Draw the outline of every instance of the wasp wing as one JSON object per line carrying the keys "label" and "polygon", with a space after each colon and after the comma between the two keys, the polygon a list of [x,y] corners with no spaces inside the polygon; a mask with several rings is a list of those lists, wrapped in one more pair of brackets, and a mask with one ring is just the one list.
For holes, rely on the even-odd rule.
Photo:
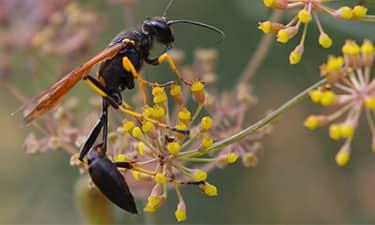
{"label": "wasp wing", "polygon": [[29,113],[25,116],[24,120],[27,125],[39,117],[53,109],[73,87],[97,64],[105,60],[114,56],[124,47],[124,43],[117,43],[107,48],[97,55],[71,72],[69,73],[53,84],[39,95],[37,96],[31,101],[33,105]]}

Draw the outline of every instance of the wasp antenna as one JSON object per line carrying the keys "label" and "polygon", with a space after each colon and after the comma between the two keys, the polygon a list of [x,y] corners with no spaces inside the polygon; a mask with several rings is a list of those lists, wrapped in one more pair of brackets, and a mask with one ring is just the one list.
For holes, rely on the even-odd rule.
{"label": "wasp antenna", "polygon": [[202,27],[218,33],[221,37],[221,39],[216,42],[218,43],[222,42],[225,38],[225,33],[221,30],[218,28],[214,26],[203,23],[198,21],[188,20],[171,20],[166,23],[170,26],[174,24],[179,24],[183,23],[186,24],[190,24]]}
{"label": "wasp antenna", "polygon": [[173,4],[174,0],[170,0],[167,6],[166,7],[166,8],[163,14],[163,17],[167,17],[166,16],[170,8]]}

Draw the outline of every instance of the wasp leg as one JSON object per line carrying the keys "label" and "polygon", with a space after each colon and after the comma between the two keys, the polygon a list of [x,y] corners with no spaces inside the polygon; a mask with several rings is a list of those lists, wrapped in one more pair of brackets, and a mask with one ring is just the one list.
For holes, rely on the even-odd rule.
{"label": "wasp leg", "polygon": [[177,78],[183,82],[184,83],[191,86],[191,82],[186,81],[183,77],[179,70],[177,68],[176,64],[172,58],[167,54],[169,53],[163,53],[163,54],[158,57],[159,58],[153,59],[146,59],[146,61],[148,64],[155,65],[159,65],[166,61],[167,61],[168,64],[171,70],[176,74]]}
{"label": "wasp leg", "polygon": [[95,142],[98,136],[104,125],[105,121],[105,120],[102,115],[97,122],[90,132],[85,142],[80,150],[79,156],[79,160],[81,160],[82,161],[85,156],[89,151]]}
{"label": "wasp leg", "polygon": [[148,121],[154,124],[155,126],[172,130],[173,131],[178,132],[184,134],[189,134],[189,130],[180,130],[170,126],[166,124],[142,115],[142,114],[135,111],[126,107],[121,103],[123,102],[120,103],[114,99],[102,84],[94,78],[90,76],[85,76],[84,79],[90,88],[95,92],[101,96],[114,108],[126,114],[135,118],[140,121]]}
{"label": "wasp leg", "polygon": [[110,104],[108,102],[105,98],[103,98],[102,103],[102,116],[101,116],[103,119],[103,126],[102,137],[103,149],[104,153],[106,152],[107,148],[108,130],[108,108]]}
{"label": "wasp leg", "polygon": [[131,73],[135,80],[136,79],[138,81],[143,95],[144,103],[146,106],[148,102],[148,98],[146,88],[146,84],[151,86],[155,85],[153,83],[148,81],[144,80],[141,76],[136,70],[133,64],[128,57],[124,57],[123,60],[123,65],[124,69]]}

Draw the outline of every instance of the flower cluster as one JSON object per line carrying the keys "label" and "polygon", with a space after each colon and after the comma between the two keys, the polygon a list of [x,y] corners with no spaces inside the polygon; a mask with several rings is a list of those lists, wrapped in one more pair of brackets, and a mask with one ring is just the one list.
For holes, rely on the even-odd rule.
{"label": "flower cluster", "polygon": [[365,40],[360,47],[356,42],[350,40],[345,43],[342,49],[343,55],[338,57],[330,56],[325,64],[321,66],[321,75],[327,79],[328,84],[310,92],[311,100],[324,106],[337,109],[329,115],[311,115],[305,121],[305,126],[312,130],[325,125],[330,124],[329,131],[329,136],[334,140],[346,140],[336,156],[337,165],[344,166],[349,162],[351,150],[351,144],[360,119],[362,114],[365,114],[373,137],[372,149],[375,153],[375,124],[374,120],[375,100],[375,81],[373,76],[371,76],[371,68],[373,65],[374,47],[370,40]]}
{"label": "flower cluster", "polygon": [[63,55],[80,52],[84,52],[89,48],[92,43],[92,37],[95,37],[97,33],[101,30],[101,24],[97,14],[89,8],[81,6],[73,2],[67,4],[60,10],[53,13],[49,18],[47,22],[32,38],[32,46],[38,48],[46,53],[54,53]]}
{"label": "flower cluster", "polygon": [[304,51],[304,47],[307,34],[308,25],[314,20],[320,33],[318,40],[320,46],[324,48],[329,48],[332,46],[333,42],[332,38],[326,33],[318,17],[318,13],[323,13],[337,19],[346,20],[351,20],[374,21],[375,17],[367,14],[369,9],[362,5],[356,5],[353,7],[345,6],[335,9],[328,6],[327,3],[332,2],[325,0],[263,0],[265,6],[271,8],[283,10],[298,9],[296,14],[288,23],[284,24],[269,21],[259,22],[259,29],[268,34],[276,34],[278,42],[283,44],[288,42],[298,34],[303,26],[301,38],[294,50],[290,53],[289,58],[290,64],[297,64],[301,61]]}

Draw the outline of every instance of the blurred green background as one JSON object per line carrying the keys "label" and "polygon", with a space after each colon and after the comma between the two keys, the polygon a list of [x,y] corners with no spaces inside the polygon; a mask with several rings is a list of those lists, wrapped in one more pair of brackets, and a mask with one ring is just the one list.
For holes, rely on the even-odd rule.
{"label": "blurred green background", "polygon": [[[370,133],[364,122],[356,134],[351,162],[346,168],[340,168],[335,164],[334,156],[341,145],[330,140],[326,128],[315,132],[307,131],[303,126],[303,120],[308,114],[318,113],[321,108],[312,106],[309,101],[305,101],[279,120],[272,135],[263,140],[264,146],[258,167],[254,169],[245,169],[240,162],[223,170],[217,170],[210,175],[210,180],[218,186],[219,196],[215,198],[205,198],[194,188],[184,188],[188,212],[188,223],[197,224],[250,224],[297,223],[301,224],[352,223],[375,223],[375,157],[370,148]],[[31,130],[22,126],[20,115],[13,117],[9,115],[19,107],[18,102],[5,91],[0,91],[1,104],[0,113],[1,134],[0,157],[0,223],[9,224],[75,224],[81,222],[75,207],[73,197],[73,187],[79,175],[77,169],[69,166],[69,157],[62,152],[54,151],[36,157],[25,154],[22,147],[26,134]],[[237,80],[259,43],[262,33],[256,29],[258,21],[267,20],[271,12],[263,8],[262,1],[248,0],[177,0],[167,16],[172,19],[194,19],[220,27],[226,34],[226,40],[218,46],[213,45],[216,35],[206,31],[187,26],[179,26],[174,29],[176,40],[175,47],[183,49],[187,55],[187,61],[192,62],[193,49],[200,47],[216,47],[220,55],[217,71],[219,78],[219,87],[223,90],[229,90],[236,84]],[[326,50],[319,47],[316,40],[319,35],[315,27],[310,27],[302,63],[296,66],[288,65],[288,53],[294,48],[296,40],[286,45],[274,44],[269,54],[256,74],[253,81],[255,92],[259,99],[258,105],[251,111],[249,124],[264,116],[267,111],[277,107],[297,93],[319,79],[319,67],[329,54],[339,54],[341,45],[347,37],[361,42],[364,37],[375,40],[375,25],[356,22],[344,22],[321,16],[327,32],[335,39],[333,48]],[[116,33],[124,28],[123,8],[102,0],[83,0],[78,2],[82,5],[89,5],[97,10],[104,21],[104,29],[92,50],[79,61],[83,62],[104,47]],[[54,67],[46,59],[44,72],[43,81],[37,81],[24,66],[35,53],[27,51],[27,60],[22,49],[17,49],[12,61],[13,70],[10,78],[16,86],[24,90],[30,96],[34,95],[57,77],[53,75]],[[137,22],[141,23],[145,17],[161,15],[167,3],[167,0],[140,0],[135,4],[134,13]],[[174,215],[175,203],[173,198],[154,215],[160,223],[175,223]],[[146,66],[145,73],[157,77],[168,72],[166,65],[157,68]],[[73,93],[79,96],[89,96],[82,84]],[[118,211],[116,215],[136,221],[134,216]],[[375,12],[375,7],[370,7],[370,12]]]}

